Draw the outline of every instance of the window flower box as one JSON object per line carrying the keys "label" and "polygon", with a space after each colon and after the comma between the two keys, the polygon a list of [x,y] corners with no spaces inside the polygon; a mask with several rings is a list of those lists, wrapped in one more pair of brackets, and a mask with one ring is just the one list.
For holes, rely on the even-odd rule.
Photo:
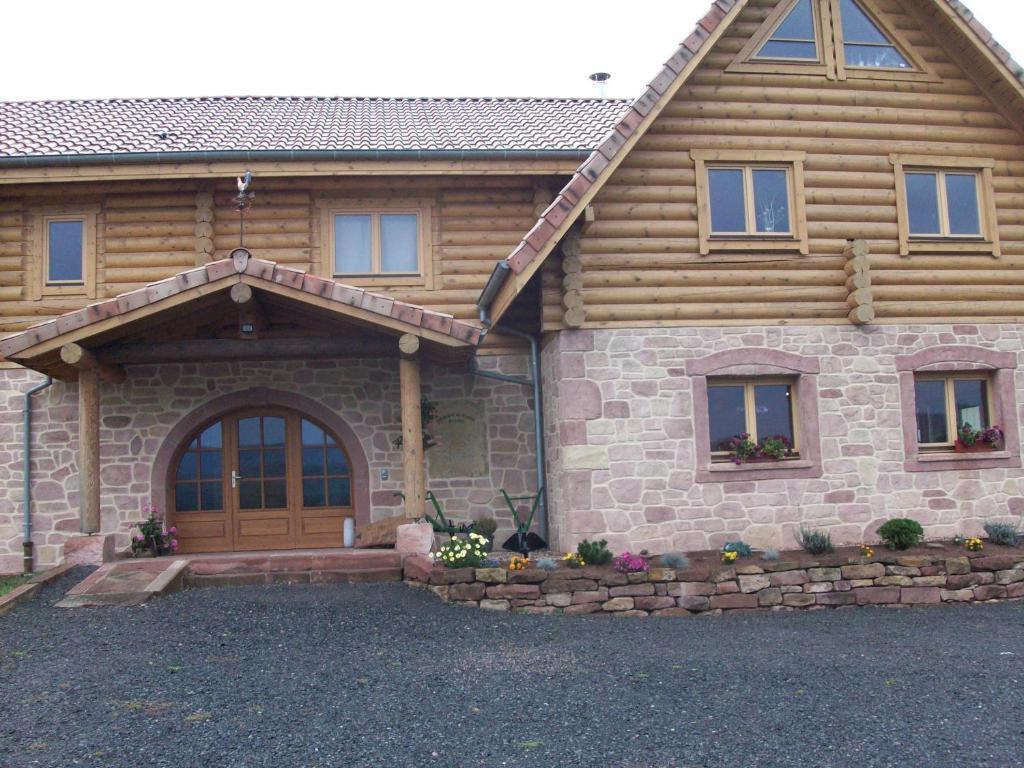
{"label": "window flower box", "polygon": [[994,426],[984,429],[975,429],[967,423],[958,432],[957,439],[954,444],[954,451],[958,453],[992,452],[1000,449],[1004,443],[1004,434],[1000,426]]}

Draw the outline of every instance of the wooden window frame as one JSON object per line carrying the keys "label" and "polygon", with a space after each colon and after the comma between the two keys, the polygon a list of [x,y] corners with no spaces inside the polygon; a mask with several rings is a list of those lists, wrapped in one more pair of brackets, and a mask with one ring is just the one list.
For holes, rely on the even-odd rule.
{"label": "wooden window frame", "polygon": [[[746,422],[746,432],[756,444],[762,436],[757,435],[755,389],[759,386],[785,385],[789,389],[791,426],[793,434],[792,448],[795,455],[784,461],[800,460],[800,427],[797,379],[792,377],[772,377],[721,377],[709,378],[707,382],[708,393],[715,388],[743,386],[744,390],[744,414]],[[729,462],[730,452],[714,450],[708,441],[712,463]],[[709,431],[712,415],[709,407]]]}
{"label": "wooden window frame", "polygon": [[[407,286],[433,288],[433,275],[432,212],[430,204],[423,200],[410,200],[387,202],[372,200],[333,199],[319,201],[317,205],[320,211],[321,225],[319,274],[324,277],[355,286],[378,287],[400,287]],[[416,273],[385,273],[380,271],[380,216],[392,214],[417,215],[418,258],[419,268]],[[371,217],[371,256],[373,271],[369,273],[338,273],[334,271],[335,261],[334,218],[339,215],[358,215]]]}
{"label": "wooden window frame", "polygon": [[[918,449],[921,453],[954,452],[959,429],[955,421],[955,400],[954,385],[956,381],[985,381],[985,408],[990,422],[992,421],[994,397],[991,374],[986,371],[940,371],[915,373],[914,378],[915,388],[918,381],[943,381],[945,386],[946,424],[948,441],[941,443],[917,443]],[[983,429],[989,426],[973,425],[976,429]],[[917,417],[915,396],[915,423]]]}
{"label": "wooden window frame", "polygon": [[[56,297],[73,297],[96,298],[97,232],[98,205],[72,206],[41,209],[36,213],[33,257],[36,276],[30,282],[33,300]],[[82,281],[50,283],[48,279],[49,269],[49,223],[59,221],[83,221],[82,250]]]}
{"label": "wooden window frame", "polygon": [[[900,255],[948,253],[989,255],[998,259],[1002,254],[999,236],[993,177],[994,160],[990,158],[943,158],[919,155],[891,154],[889,159],[894,168],[898,221]],[[913,172],[975,174],[978,181],[979,220],[982,232],[980,236],[942,235],[914,235],[910,233],[909,203],[906,185],[906,175]],[[940,225],[948,216],[948,210],[944,204],[946,191],[943,183],[939,189]]]}
{"label": "wooden window frame", "polygon": [[[897,356],[895,360],[899,383],[904,451],[904,470],[908,472],[929,472],[1021,467],[1020,443],[1017,413],[1016,378],[1018,362],[1016,353],[999,351],[968,345],[928,346],[913,354]],[[1002,450],[960,454],[952,450],[929,450],[917,442],[916,382],[930,376],[975,379],[987,377],[990,383],[987,392],[990,424],[1001,426],[1005,435]]]}
{"label": "wooden window frame", "polygon": [[779,4],[763,23],[761,27],[726,68],[726,72],[813,75],[824,76],[831,80],[863,79],[917,81],[939,83],[941,79],[927,61],[917,54],[906,38],[895,28],[882,22],[880,13],[871,0],[855,0],[873,23],[892,41],[893,45],[911,66],[910,68],[858,67],[846,66],[841,14],[840,0],[812,0],[821,56],[818,62],[780,59],[758,59],[755,54],[771,36],[799,0],[791,0]]}
{"label": "wooden window frame", "polygon": [[[807,154],[803,152],[756,150],[691,150],[690,154],[695,166],[699,247],[701,255],[707,255],[714,251],[766,252],[793,251],[806,255],[810,252],[806,212],[806,196],[804,186],[804,164]],[[745,212],[748,228],[753,207],[752,190],[746,188],[749,180],[752,185],[752,170],[756,168],[786,169],[790,190],[789,208],[790,232],[781,234],[745,233],[715,235],[712,231],[708,169],[744,167],[744,183],[749,203]]]}
{"label": "wooden window frame", "polygon": [[749,73],[759,73],[770,72],[780,74],[818,75],[835,79],[835,65],[834,50],[827,42],[829,37],[824,31],[831,29],[831,3],[818,0],[811,0],[819,55],[818,61],[774,58],[757,58],[756,54],[771,37],[800,0],[791,0],[779,4],[768,16],[756,34],[751,37],[731,63],[726,68],[726,72]]}

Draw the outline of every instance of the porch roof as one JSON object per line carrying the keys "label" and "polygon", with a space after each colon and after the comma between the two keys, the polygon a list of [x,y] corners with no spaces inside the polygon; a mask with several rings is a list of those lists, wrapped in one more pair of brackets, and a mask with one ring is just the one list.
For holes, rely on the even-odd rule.
{"label": "porch roof", "polygon": [[209,309],[211,300],[219,300],[236,285],[243,284],[303,309],[315,310],[319,315],[395,337],[411,333],[434,349],[448,353],[471,352],[481,340],[482,330],[478,326],[435,311],[269,261],[253,258],[246,249],[237,249],[228,257],[103,301],[97,302],[32,326],[0,341],[0,357],[53,376],[67,371],[59,356],[62,346],[74,343],[92,349],[139,333],[140,328],[150,327],[183,314]]}

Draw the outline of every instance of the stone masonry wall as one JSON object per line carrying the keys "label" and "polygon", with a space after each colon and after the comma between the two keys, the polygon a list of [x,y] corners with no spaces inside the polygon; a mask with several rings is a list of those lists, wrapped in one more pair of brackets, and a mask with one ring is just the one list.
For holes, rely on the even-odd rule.
{"label": "stone masonry wall", "polygon": [[[763,547],[793,548],[799,525],[827,529],[838,543],[874,542],[877,525],[890,517],[911,516],[921,521],[929,538],[950,538],[958,534],[978,535],[986,518],[1018,519],[1024,510],[1024,471],[1010,468],[906,472],[900,394],[895,358],[940,345],[969,345],[1020,355],[1024,347],[1022,325],[938,326],[695,328],[563,331],[550,338],[543,351],[546,432],[553,539],[561,549],[572,549],[581,538],[606,538],[614,551],[646,549],[652,553],[717,549],[727,540],[740,538]],[[686,364],[713,353],[744,348],[764,348],[819,358],[818,399],[822,474],[810,479],[769,479],[697,482],[693,382]],[[1024,402],[1024,373],[1014,373],[1018,404]]]}
{"label": "stone masonry wall", "polygon": [[[199,405],[222,395],[258,386],[295,393],[320,402],[339,414],[358,436],[369,463],[371,519],[378,519],[401,513],[401,502],[393,493],[402,487],[401,453],[390,441],[401,432],[397,362],[362,360],[262,363],[184,364],[131,367],[123,385],[104,387],[101,405],[101,499],[102,533],[121,533],[125,544],[130,527],[151,500],[151,476],[154,457],[171,428]],[[517,492],[535,488],[532,404],[528,388],[469,375],[464,369],[425,364],[423,375],[424,394],[436,401],[443,415],[446,401],[481,401],[486,425],[486,460],[483,475],[430,479],[429,455],[444,450],[443,442],[428,453],[427,489],[434,490],[450,515],[463,520],[487,514],[497,517],[502,531],[511,532],[511,518],[497,491],[501,486]],[[77,385],[59,382],[35,397],[33,411],[33,518],[37,568],[60,563],[65,542],[79,532],[77,457]],[[25,369],[0,369],[0,574],[21,569],[22,507],[22,393],[43,378]],[[482,358],[480,367],[522,375],[528,366],[525,357]],[[381,481],[380,473],[387,468],[390,480]]]}
{"label": "stone masonry wall", "polygon": [[610,566],[586,566],[580,569],[560,568],[551,572],[531,567],[517,572],[500,568],[468,568],[448,569],[422,555],[406,558],[403,575],[408,584],[426,586],[445,601],[489,610],[539,614],[596,614],[624,616],[681,616],[764,609],[776,611],[851,606],[908,606],[1024,598],[1024,554],[911,555],[885,551],[872,558],[826,556],[820,561],[764,561],[711,568],[699,563],[684,570],[652,566],[648,572],[619,573]]}

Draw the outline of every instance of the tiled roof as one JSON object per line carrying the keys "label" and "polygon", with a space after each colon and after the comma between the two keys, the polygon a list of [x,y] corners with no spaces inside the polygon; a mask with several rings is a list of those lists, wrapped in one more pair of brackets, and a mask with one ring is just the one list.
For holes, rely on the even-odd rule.
{"label": "tiled roof", "polygon": [[474,346],[481,341],[481,329],[472,323],[455,319],[450,315],[429,310],[382,295],[309,274],[302,270],[279,265],[272,261],[243,256],[238,259],[222,259],[103,301],[94,303],[32,326],[0,341],[0,357],[19,360],[21,352],[38,344],[117,316],[124,315],[203,285],[220,282],[227,288],[245,279],[256,287],[271,290],[277,285],[327,299],[338,306],[339,314],[345,314],[343,307],[347,306],[400,323],[413,332],[420,329],[449,337],[458,343]]}
{"label": "tiled roof", "polygon": [[977,36],[980,42],[990,49],[1019,83],[1024,84],[1024,67],[1014,60],[1008,51],[996,41],[990,30],[979,21],[965,4],[957,0],[945,0],[946,4],[950,6],[968,25]]}
{"label": "tiled roof", "polygon": [[589,151],[598,143],[626,109],[628,101],[607,99],[450,98],[429,99],[227,97],[213,98],[12,102],[0,102],[0,158],[94,154],[254,151],[505,151],[515,152]]}
{"label": "tiled roof", "polygon": [[602,183],[609,166],[624,149],[625,144],[645,121],[694,57],[704,52],[706,42],[736,5],[744,6],[747,0],[716,0],[694,30],[682,43],[650,83],[646,91],[633,101],[628,109],[579,168],[532,228],[506,260],[513,272],[519,274],[544,259],[556,244],[559,228],[577,218],[582,210],[581,200],[597,185]]}

